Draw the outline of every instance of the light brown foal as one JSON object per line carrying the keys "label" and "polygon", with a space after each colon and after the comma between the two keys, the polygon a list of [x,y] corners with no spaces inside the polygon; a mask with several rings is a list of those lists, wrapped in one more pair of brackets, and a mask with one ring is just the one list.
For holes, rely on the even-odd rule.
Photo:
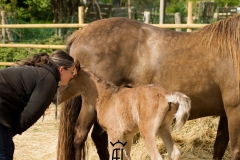
{"label": "light brown foal", "polygon": [[[108,133],[109,145],[110,159],[114,156],[118,148],[123,148],[124,152],[124,159],[131,159],[130,154],[132,139],[135,133],[140,131],[141,135],[143,138],[148,152],[152,160],[163,160],[158,150],[155,140],[156,134],[159,134],[167,148],[169,160],[178,160],[180,157],[180,153],[173,141],[170,130],[171,123],[175,117],[176,119],[176,128],[178,129],[184,125],[189,116],[191,105],[190,98],[180,92],[170,93],[164,90],[161,86],[152,84],[140,86],[135,88],[119,87],[113,85],[101,79],[91,72],[90,72],[83,68],[82,67],[70,82],[66,88],[60,90],[60,102],[67,100],[77,95],[81,95],[84,103],[88,104],[88,107],[93,107],[97,113],[97,119],[101,127],[105,129]],[[117,142],[126,143],[124,146]],[[122,155],[119,152],[118,155]]]}

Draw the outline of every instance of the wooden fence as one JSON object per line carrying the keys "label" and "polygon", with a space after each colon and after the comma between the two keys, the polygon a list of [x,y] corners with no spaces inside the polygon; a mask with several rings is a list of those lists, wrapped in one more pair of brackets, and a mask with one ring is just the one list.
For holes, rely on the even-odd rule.
{"label": "wooden fence", "polygon": [[[0,28],[2,28],[2,35],[4,39],[5,33],[4,29],[13,28],[82,28],[89,24],[85,24],[84,21],[84,9],[83,7],[79,7],[78,11],[79,15],[78,14],[79,19],[79,23],[69,24],[20,24],[16,25],[12,24],[4,24],[0,25]],[[58,49],[64,49],[65,47],[65,45],[45,45],[27,44],[0,44],[0,47],[4,47],[21,48],[39,48]],[[185,28],[189,29],[189,30],[193,28],[201,28],[207,25],[208,24],[192,24],[192,22],[191,21],[186,24],[150,24],[157,27],[166,28],[179,28],[177,29]],[[13,64],[13,62],[0,62],[0,66],[8,66]],[[191,15],[193,14],[189,13],[190,17],[188,17],[188,19],[192,19]]]}

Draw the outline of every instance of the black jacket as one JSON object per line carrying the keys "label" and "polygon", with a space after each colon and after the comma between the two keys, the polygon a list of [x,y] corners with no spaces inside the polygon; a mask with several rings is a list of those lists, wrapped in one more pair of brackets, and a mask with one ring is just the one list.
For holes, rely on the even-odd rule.
{"label": "black jacket", "polygon": [[56,92],[60,78],[60,75],[57,67],[53,62],[48,65],[37,65],[36,67],[28,66],[19,66],[11,67],[4,69],[0,70],[0,123],[8,127],[12,127],[15,134],[20,134],[26,130],[34,124],[44,113],[44,112],[50,104]]}

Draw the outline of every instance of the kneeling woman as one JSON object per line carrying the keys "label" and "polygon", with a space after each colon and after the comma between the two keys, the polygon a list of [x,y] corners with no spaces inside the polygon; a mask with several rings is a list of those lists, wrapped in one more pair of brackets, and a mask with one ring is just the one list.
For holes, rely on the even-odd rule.
{"label": "kneeling woman", "polygon": [[0,70],[0,160],[12,160],[14,151],[14,144],[12,140],[12,137],[25,131],[33,125],[44,113],[47,108],[50,104],[56,92],[59,85],[66,85],[73,76],[74,66],[74,62],[73,58],[62,50],[56,50],[49,56],[48,54],[44,53],[35,54],[32,58],[16,62],[19,65]]}

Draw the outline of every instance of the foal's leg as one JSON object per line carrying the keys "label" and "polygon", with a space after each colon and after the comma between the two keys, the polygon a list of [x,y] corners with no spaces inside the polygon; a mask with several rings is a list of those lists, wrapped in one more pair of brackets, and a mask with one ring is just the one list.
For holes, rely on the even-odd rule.
{"label": "foal's leg", "polygon": [[155,127],[156,123],[157,124],[156,122],[154,126],[154,122],[153,123],[149,122],[146,122],[146,121],[142,123],[140,121],[139,125],[139,129],[146,146],[146,148],[150,157],[151,157],[151,160],[163,160],[160,154],[156,144],[156,140],[155,139],[158,128],[157,130],[158,127]]}
{"label": "foal's leg", "polygon": [[77,123],[75,129],[75,135],[73,143],[74,144],[75,152],[75,160],[79,160],[83,157],[84,160],[85,158],[84,144],[87,138],[89,132],[92,126],[96,120],[97,116],[96,112],[93,108],[92,106],[88,105],[84,99],[83,98],[82,104],[82,108],[79,116],[77,120]]}
{"label": "foal's leg", "polygon": [[[123,136],[123,133],[122,133],[118,131],[114,131],[110,130],[112,131],[108,131],[109,150],[110,155],[109,160],[116,159],[120,159],[129,160],[131,159],[129,150],[131,147],[131,143],[129,143],[130,142],[125,140]],[[122,143],[121,145],[118,141]],[[123,146],[122,144],[124,144],[126,144]],[[130,144],[130,148],[129,145]]]}
{"label": "foal's leg", "polygon": [[126,152],[126,157],[130,158],[128,159],[131,160],[131,154],[130,156],[131,150],[132,142],[134,134],[130,134],[126,136],[124,136],[124,139],[127,143],[125,147],[124,148]]}
{"label": "foal's leg", "polygon": [[92,134],[91,136],[96,146],[96,147],[100,160],[105,160],[109,159],[109,153],[107,148],[108,146],[108,139],[107,132],[102,129],[97,122],[97,120],[94,124],[94,128],[93,129]]}
{"label": "foal's leg", "polygon": [[161,126],[161,128],[159,130],[159,134],[161,138],[166,146],[168,152],[168,156],[169,160],[176,160],[180,159],[180,152],[177,147],[174,143],[174,142],[171,135],[170,129],[170,125],[163,125],[165,126]]}
{"label": "foal's leg", "polygon": [[213,160],[221,160],[227,147],[229,140],[228,124],[227,117],[220,117],[220,120],[219,121],[217,134],[214,146],[214,151]]}

